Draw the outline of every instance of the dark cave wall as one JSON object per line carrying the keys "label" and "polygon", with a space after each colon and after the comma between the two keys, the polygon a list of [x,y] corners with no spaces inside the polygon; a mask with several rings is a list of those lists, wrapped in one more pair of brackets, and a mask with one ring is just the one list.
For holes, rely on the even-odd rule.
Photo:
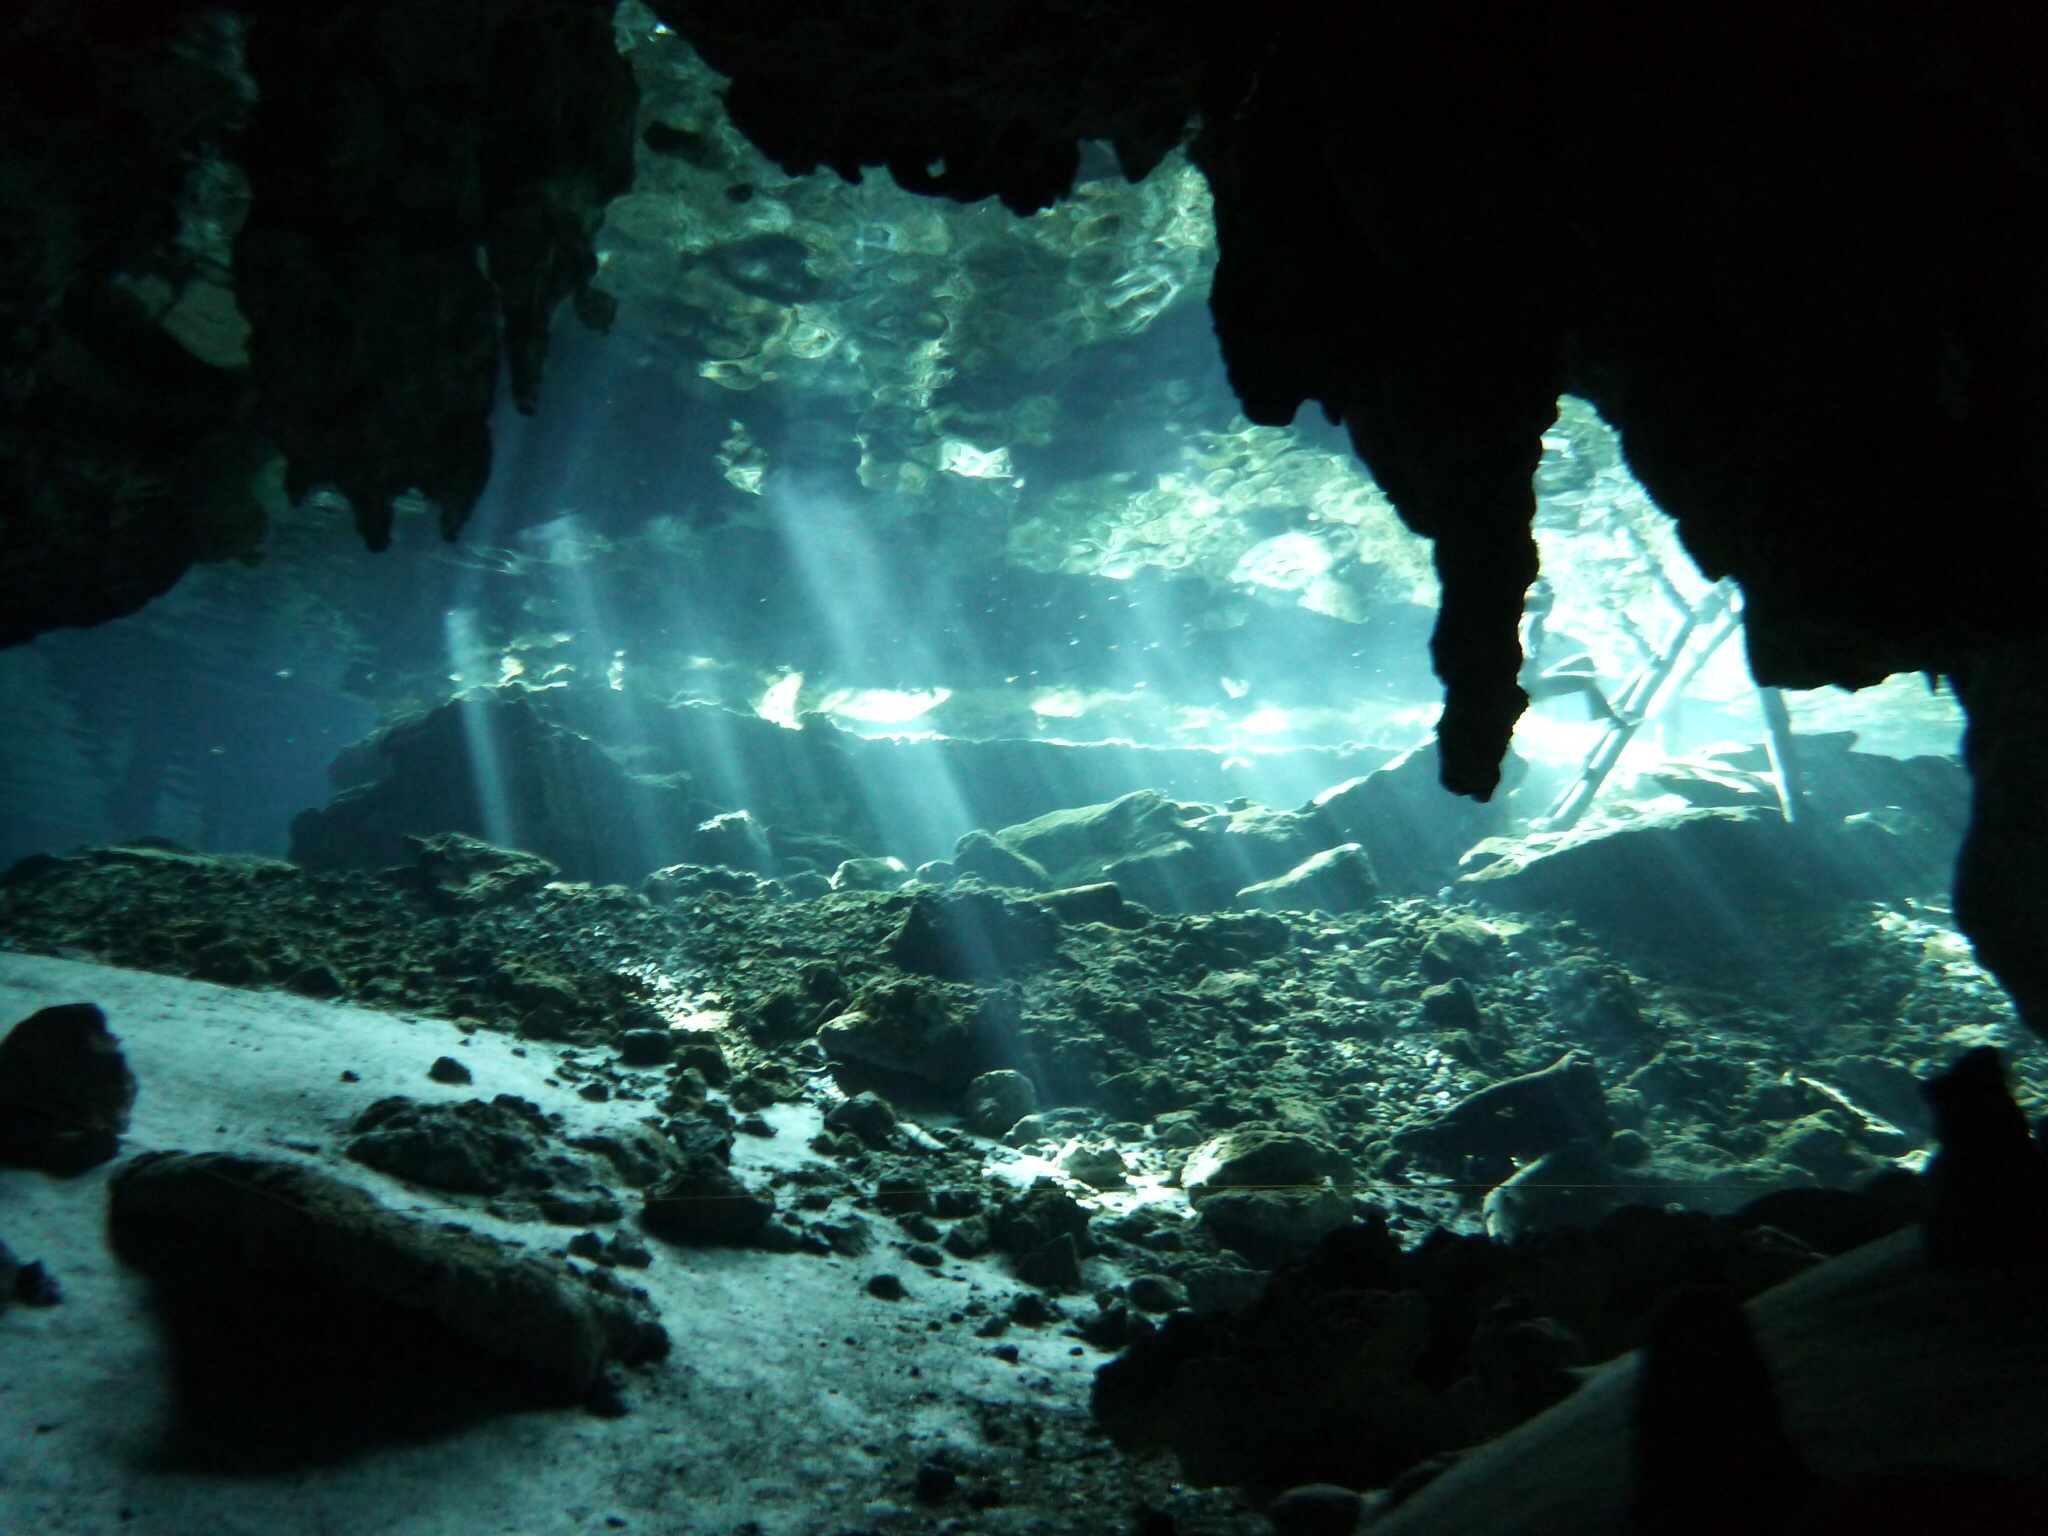
{"label": "dark cave wall", "polygon": [[[439,504],[445,531],[458,530],[489,471],[488,424],[503,356],[515,401],[530,408],[537,394],[550,319],[564,298],[601,323],[592,241],[606,203],[630,184],[636,86],[612,39],[611,0],[378,0],[321,6],[254,0],[230,13],[189,1],[43,0],[0,13],[0,644],[133,612],[198,561],[254,554],[266,517],[259,481],[282,464],[292,495],[326,483],[347,494],[372,548],[388,541],[392,497],[416,490]],[[173,335],[174,309],[198,289],[248,321],[246,351],[235,324]],[[230,181],[243,172],[246,190],[223,197],[201,172]]]}

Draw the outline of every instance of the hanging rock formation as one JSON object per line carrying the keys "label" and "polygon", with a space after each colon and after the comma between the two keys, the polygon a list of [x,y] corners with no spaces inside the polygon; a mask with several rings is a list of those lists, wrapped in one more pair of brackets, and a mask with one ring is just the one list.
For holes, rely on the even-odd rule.
{"label": "hanging rock formation", "polygon": [[[2023,832],[2048,767],[2007,698],[2037,690],[2048,551],[2042,492],[2048,376],[2047,180],[2048,37],[2021,12],[1987,8],[1935,16],[1901,4],[1785,8],[1748,0],[1673,21],[1612,0],[1534,10],[1497,0],[1272,7],[988,3],[933,18],[910,4],[863,7],[858,26],[821,0],[655,0],[655,9],[731,77],[735,120],[790,171],[886,164],[907,187],[1037,209],[1058,197],[1075,137],[1107,138],[1137,168],[1166,123],[1199,121],[1192,149],[1215,194],[1220,258],[1211,303],[1232,382],[1253,422],[1286,423],[1310,400],[1347,429],[1409,526],[1433,539],[1444,593],[1432,653],[1447,695],[1438,735],[1446,787],[1486,799],[1522,707],[1516,625],[1536,563],[1531,476],[1560,391],[1587,397],[1621,433],[1632,469],[1671,516],[1705,574],[1742,583],[1752,666],[1762,684],[1863,686],[1901,669],[1952,672],[1973,712],[1979,813]],[[2048,976],[2041,975],[2042,843],[1982,834],[1963,863],[1959,915],[2031,1023],[2048,1026]]]}

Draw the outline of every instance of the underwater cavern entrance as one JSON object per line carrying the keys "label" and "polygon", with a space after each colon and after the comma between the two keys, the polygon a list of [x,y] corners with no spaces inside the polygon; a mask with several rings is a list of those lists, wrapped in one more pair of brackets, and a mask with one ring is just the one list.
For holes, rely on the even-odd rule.
{"label": "underwater cavern entrance", "polygon": [[2039,1348],[2048,964],[2040,527],[2042,38],[2012,18],[1790,17],[1743,3],[1663,32],[1613,4],[1225,8],[510,0],[134,8],[98,0],[0,20],[0,498],[0,863],[0,1168],[0,1528],[121,1530],[1340,1533],[2039,1528],[2048,1421]]}

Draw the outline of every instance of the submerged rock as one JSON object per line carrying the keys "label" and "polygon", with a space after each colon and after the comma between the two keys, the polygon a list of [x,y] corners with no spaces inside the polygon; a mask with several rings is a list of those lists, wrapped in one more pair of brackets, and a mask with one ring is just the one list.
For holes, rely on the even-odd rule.
{"label": "submerged rock", "polygon": [[775,1208],[772,1198],[753,1192],[719,1160],[705,1153],[686,1156],[683,1167],[645,1192],[640,1224],[652,1235],[678,1245],[743,1246],[761,1243],[768,1237]]}
{"label": "submerged rock", "polygon": [[1363,1512],[1364,1498],[1355,1491],[1326,1484],[1310,1484],[1288,1490],[1267,1506],[1266,1513],[1276,1536],[1350,1536]]}
{"label": "submerged rock", "polygon": [[1332,1188],[1222,1189],[1207,1195],[1200,1203],[1200,1226],[1220,1244],[1262,1267],[1271,1267],[1307,1257],[1325,1237],[1350,1223],[1353,1218],[1352,1200]]}
{"label": "submerged rock", "polygon": [[537,1106],[508,1094],[487,1102],[477,1100],[448,1104],[423,1104],[397,1095],[370,1104],[354,1121],[346,1155],[365,1166],[421,1186],[459,1194],[500,1195],[517,1189],[538,1192],[552,1187],[559,1169],[550,1164],[549,1125]]}
{"label": "submerged rock", "polygon": [[1048,871],[1034,859],[1009,846],[987,831],[978,829],[962,836],[956,843],[951,861],[955,873],[962,876],[974,876],[992,886],[1035,891],[1045,890],[1049,883]]}
{"label": "submerged rock", "polygon": [[1356,842],[1367,852],[1382,890],[1389,895],[1431,894],[1457,878],[1459,858],[1476,844],[1505,830],[1510,823],[1509,796],[1526,772],[1526,764],[1510,752],[1502,767],[1502,790],[1484,805],[1443,789],[1436,746],[1432,742],[1405,754],[1373,773],[1339,784],[1315,797],[1310,806],[1324,817],[1338,839]]}
{"label": "submerged rock", "polygon": [[1603,1147],[1613,1130],[1597,1068],[1577,1053],[1569,1053],[1547,1069],[1493,1084],[1459,1101],[1434,1120],[1399,1133],[1395,1143],[1491,1184],[1509,1176],[1517,1162],[1535,1158],[1581,1139]]}
{"label": "submerged rock", "polygon": [[1129,1186],[1128,1170],[1123,1154],[1114,1143],[1094,1142],[1080,1144],[1064,1156],[1061,1162],[1062,1169],[1069,1177],[1098,1190],[1122,1189]]}
{"label": "submerged rock", "polygon": [[0,1241],[0,1313],[15,1304],[38,1308],[50,1307],[62,1303],[63,1297],[61,1288],[40,1260],[21,1261],[4,1243]]}
{"label": "submerged rock", "polygon": [[[631,774],[590,738],[545,720],[525,696],[482,690],[391,726],[350,752],[371,779],[346,788],[326,806],[304,811],[292,822],[290,859],[313,870],[376,869],[408,862],[418,834],[437,844],[442,833],[461,835],[450,847],[465,854],[490,833],[477,785],[495,780],[511,823],[519,828],[530,866],[550,866],[569,879],[631,885],[653,868],[688,858],[688,834],[714,809],[669,782]],[[477,741],[490,741],[492,761],[477,760]]]}
{"label": "submerged rock", "polygon": [[909,878],[911,871],[899,858],[889,857],[862,857],[841,861],[831,877],[831,890],[836,891],[884,891],[897,889]]}
{"label": "submerged rock", "polygon": [[1044,965],[1053,958],[1059,938],[1060,921],[1041,906],[984,891],[964,890],[939,893],[920,892],[888,945],[886,957],[904,970],[952,981],[992,981],[1010,973]]}
{"label": "submerged rock", "polygon": [[530,897],[563,873],[555,864],[532,853],[497,846],[462,833],[448,832],[425,836],[408,836],[403,840],[412,857],[401,866],[402,880],[437,905],[465,911],[500,906]]}
{"label": "submerged rock", "polygon": [[1180,1176],[1191,1200],[1198,1204],[1213,1191],[1235,1187],[1310,1189],[1321,1187],[1327,1177],[1345,1167],[1341,1156],[1307,1136],[1251,1124],[1219,1135],[1198,1148],[1183,1164]]}
{"label": "submerged rock", "polygon": [[871,1091],[864,1091],[833,1107],[824,1117],[824,1125],[830,1130],[850,1132],[872,1147],[887,1146],[894,1138],[897,1122],[895,1111],[888,1100]]}
{"label": "submerged rock", "polygon": [[209,1273],[232,1269],[285,1289],[311,1281],[430,1316],[453,1335],[489,1355],[532,1368],[575,1392],[589,1391],[609,1361],[634,1364],[666,1355],[669,1341],[645,1295],[614,1283],[600,1285],[557,1261],[541,1258],[470,1231],[408,1217],[383,1206],[367,1192],[303,1164],[227,1155],[151,1152],[118,1170],[110,1185],[109,1232],[117,1254],[171,1289],[208,1284]]}
{"label": "submerged rock", "polygon": [[944,989],[911,980],[867,988],[817,1031],[817,1039],[832,1061],[851,1063],[952,1088],[964,1087],[984,1063],[987,1043],[977,1025],[981,1022],[979,1014],[964,1015],[959,1002]]}
{"label": "submerged rock", "polygon": [[0,1163],[72,1175],[115,1156],[136,1096],[136,1082],[98,1006],[80,1002],[42,1009],[16,1024],[0,1044]]}
{"label": "submerged rock", "polygon": [[978,1076],[968,1085],[963,1106],[963,1118],[969,1129],[984,1136],[1000,1138],[1038,1107],[1036,1090],[1028,1077],[1014,1070],[1000,1069]]}
{"label": "submerged rock", "polygon": [[1078,1253],[1088,1250],[1089,1217],[1087,1211],[1053,1181],[1041,1178],[1025,1191],[1002,1204],[993,1215],[990,1226],[994,1247],[1018,1260],[1040,1251],[1066,1238]]}
{"label": "submerged rock", "polygon": [[1621,1195],[1614,1166],[1601,1148],[1586,1139],[1573,1140],[1527,1164],[1487,1193],[1481,1209],[1487,1233],[1506,1241],[1523,1233],[1590,1224],[1616,1204]]}
{"label": "submerged rock", "polygon": [[1981,1046],[1964,1054],[1950,1069],[1925,1085],[1942,1145],[1930,1168],[1931,1203],[1926,1220],[1927,1252],[1933,1263],[1957,1266],[2048,1262],[2048,1151],[2033,1135],[2025,1114],[2012,1097],[1997,1050]]}
{"label": "submerged rock", "polygon": [[1505,946],[1502,935],[1491,926],[1471,916],[1460,915],[1440,924],[1432,933],[1420,956],[1420,967],[1426,979],[1441,983],[1455,980],[1476,981],[1492,976],[1502,968]]}
{"label": "submerged rock", "polygon": [[1282,875],[1241,889],[1236,894],[1237,904],[1266,910],[1350,912],[1369,906],[1378,896],[1378,884],[1370,860],[1358,843],[1345,843],[1316,854]]}
{"label": "submerged rock", "polygon": [[1838,900],[1853,888],[1836,858],[1830,829],[1787,824],[1776,809],[1718,808],[1655,813],[1622,824],[1567,833],[1492,840],[1473,850],[1458,889],[1508,910],[1566,913],[1617,943],[1723,967],[1735,956],[1748,963],[1763,955],[1766,922],[1780,911]]}
{"label": "submerged rock", "polygon": [[[1121,896],[1157,912],[1199,912],[1229,907],[1238,890],[1285,877],[1340,840],[1320,813],[1245,806],[1227,810],[1175,801],[1155,790],[1142,790],[1107,803],[1059,810],[995,832],[970,833],[955,850],[955,864],[993,882],[1036,890],[1114,885]],[[1308,876],[1321,895],[1356,890],[1358,866],[1340,858]],[[1306,898],[1307,886],[1294,892],[1295,899]]]}

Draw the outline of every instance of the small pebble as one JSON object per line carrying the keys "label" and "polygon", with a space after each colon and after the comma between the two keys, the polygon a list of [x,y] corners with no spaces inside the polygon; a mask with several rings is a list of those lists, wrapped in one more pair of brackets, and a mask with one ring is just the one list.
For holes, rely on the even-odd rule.
{"label": "small pebble", "polygon": [[865,1283],[868,1294],[878,1299],[894,1301],[903,1299],[908,1294],[902,1281],[896,1274],[883,1272],[873,1276]]}
{"label": "small pebble", "polygon": [[465,1064],[450,1056],[443,1056],[436,1059],[427,1071],[430,1079],[445,1084],[467,1084],[473,1082],[473,1074]]}

